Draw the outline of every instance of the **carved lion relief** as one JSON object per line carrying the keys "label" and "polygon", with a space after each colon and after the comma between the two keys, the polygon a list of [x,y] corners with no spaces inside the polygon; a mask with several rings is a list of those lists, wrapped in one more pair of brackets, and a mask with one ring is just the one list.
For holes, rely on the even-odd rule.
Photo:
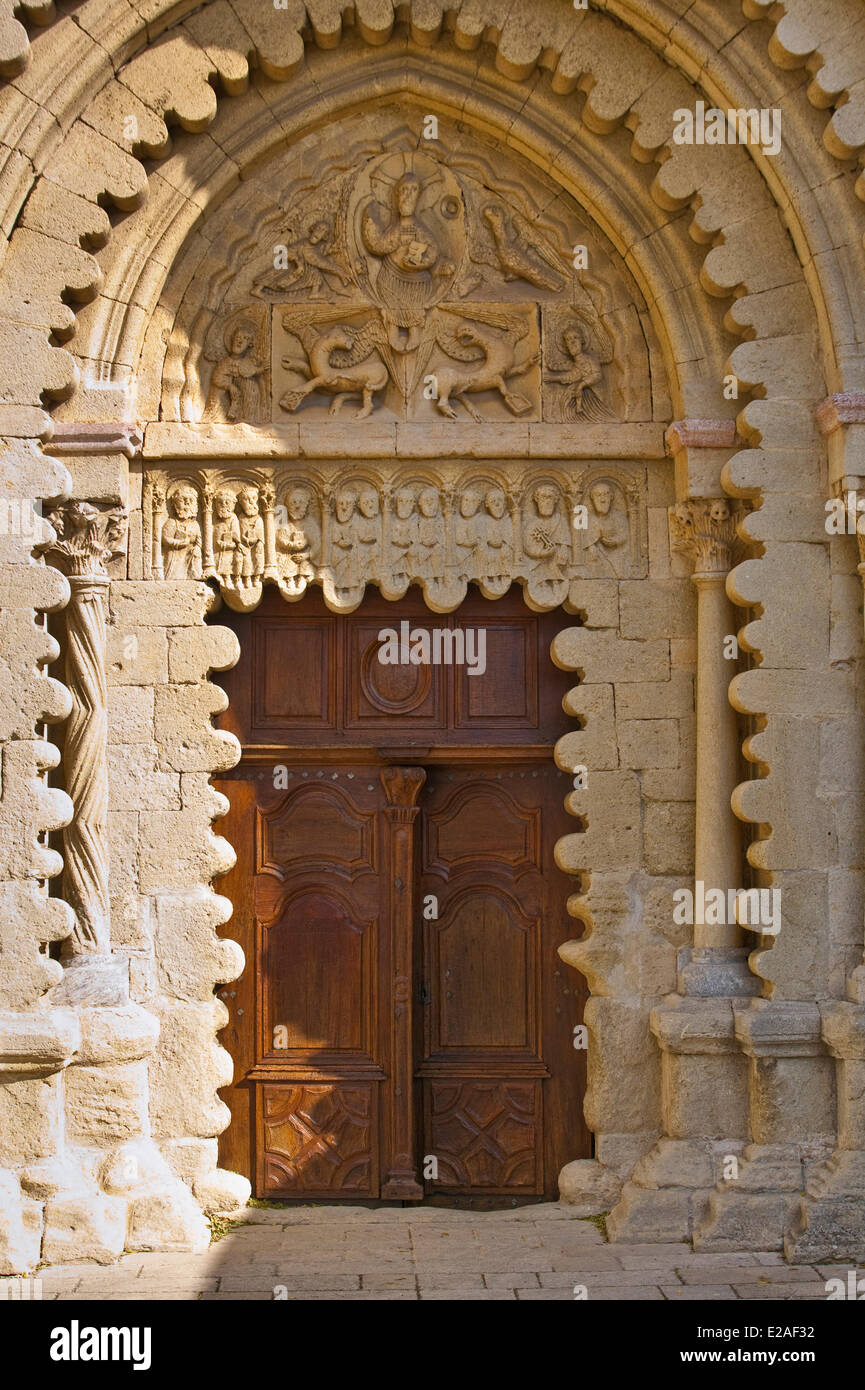
{"label": "carved lion relief", "polygon": [[161,579],[216,579],[229,606],[246,610],[259,602],[264,582],[274,581],[288,600],[299,599],[311,584],[321,584],[329,607],[347,613],[361,604],[367,584],[375,584],[388,599],[401,598],[412,583],[421,585],[430,608],[443,612],[457,608],[473,582],[488,599],[503,595],[513,582],[522,582],[529,604],[540,611],[563,604],[576,577],[637,577],[645,571],[642,474],[599,466],[564,473],[523,469],[517,482],[495,467],[443,477],[423,467],[384,478],[351,468],[334,478],[282,465],[273,469],[154,470],[145,479],[145,547],[150,577]]}

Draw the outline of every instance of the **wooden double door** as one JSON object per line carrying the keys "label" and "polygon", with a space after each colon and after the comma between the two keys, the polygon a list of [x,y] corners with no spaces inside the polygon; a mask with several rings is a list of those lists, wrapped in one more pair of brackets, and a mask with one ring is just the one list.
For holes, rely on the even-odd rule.
{"label": "wooden double door", "polygon": [[[225,1095],[233,1120],[222,1140],[222,1165],[249,1175],[258,1197],[414,1201],[432,1197],[487,1206],[555,1197],[562,1164],[592,1152],[582,1116],[585,1052],[574,1045],[584,1000],[583,982],[556,955],[575,927],[564,906],[575,884],[554,863],[555,840],[575,827],[562,806],[571,780],[552,763],[552,742],[563,731],[562,698],[570,679],[551,665],[548,646],[562,616],[532,614],[517,599],[469,599],[454,615],[433,615],[413,596],[397,605],[372,597],[349,617],[332,615],[315,595],[288,609],[275,595],[251,615],[232,616],[244,653],[237,668],[221,677],[231,703],[220,723],[236,732],[245,750],[240,765],[218,783],[232,809],[218,827],[237,849],[237,866],[216,886],[234,902],[234,916],[224,931],[242,944],[247,961],[242,979],[218,991],[231,1015],[222,1039],[235,1060],[234,1082]],[[487,667],[473,676],[465,665],[384,665],[378,659],[381,631],[406,619],[414,629],[484,629]]]}

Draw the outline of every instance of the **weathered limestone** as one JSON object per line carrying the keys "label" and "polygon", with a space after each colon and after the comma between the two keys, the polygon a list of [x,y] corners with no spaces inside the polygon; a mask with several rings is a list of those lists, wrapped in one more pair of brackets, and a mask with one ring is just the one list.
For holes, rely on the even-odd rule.
{"label": "weathered limestone", "polygon": [[[558,859],[581,879],[569,906],[585,930],[562,953],[591,980],[588,1113],[597,1132],[597,1158],[561,1180],[576,1201],[607,1206],[627,1182],[614,1230],[675,1230],[712,1249],[734,1239],[851,1259],[862,1245],[862,737],[857,683],[862,661],[852,538],[825,534],[822,449],[833,494],[862,489],[861,212],[865,181],[848,175],[864,144],[860,30],[843,4],[747,2],[743,17],[694,6],[663,36],[653,7],[635,1],[614,19],[566,5],[454,4],[442,18],[422,2],[280,12],[248,0],[207,4],[185,18],[161,0],[140,10],[79,4],[74,18],[35,1],[0,24],[0,74],[8,78],[0,172],[3,399],[0,403],[0,498],[130,507],[129,564],[111,567],[104,660],[99,576],[68,576],[34,559],[52,536],[0,534],[0,949],[0,1111],[9,1117],[0,1173],[0,1269],[21,1270],[42,1258],[112,1260],[123,1248],[195,1245],[203,1236],[199,1209],[243,1201],[243,1183],[214,1175],[225,1065],[212,986],[243,966],[217,931],[228,911],[209,886],[231,857],[209,827],[221,808],[206,783],[237,751],[209,726],[220,701],[206,674],[236,659],[224,632],[206,627],[194,538],[225,521],[198,488],[217,462],[244,535],[239,571],[219,574],[227,599],[242,607],[260,582],[307,583],[308,546],[279,549],[271,461],[295,477],[348,458],[375,489],[432,459],[485,460],[493,473],[555,473],[554,517],[567,524],[574,457],[596,473],[645,470],[643,532],[629,573],[616,560],[622,495],[594,510],[599,578],[572,547],[568,562],[527,554],[543,512],[524,491],[514,512],[536,606],[566,605],[583,624],[560,635],[555,658],[578,675],[567,709],[580,725],[557,746],[558,764],[588,768]],[[289,179],[324,189],[321,173],[364,141],[386,149],[388,100],[417,149],[419,111],[440,113],[440,145],[471,208],[474,187],[498,188],[506,159],[522,160],[516,184],[591,254],[579,288],[605,299],[601,326],[618,343],[557,341],[547,307],[538,346],[553,353],[492,401],[493,419],[463,428],[405,391],[390,423],[310,421],[299,373],[262,348],[261,333],[292,334],[276,312],[247,339],[224,334],[256,299],[242,270],[281,236],[266,176],[296,212],[307,207]],[[723,495],[752,502],[740,536],[752,549],[725,586],[744,613],[739,641],[750,662],[727,692],[710,651],[734,626],[719,578],[701,580],[696,626],[690,584],[671,570],[665,516],[674,496],[702,506]],[[741,884],[729,793],[756,883],[782,893],[781,934],[756,937],[748,972],[733,924],[703,923],[693,941],[670,917],[673,892],[699,879]],[[719,102],[783,108],[784,153],[675,144],[672,111],[708,94],[693,83],[706,71]],[[460,575],[474,518],[497,522],[498,500],[461,519],[458,488],[442,568],[399,570],[399,539],[364,576],[400,588],[400,575],[445,581],[444,609],[472,577],[496,584],[516,571]],[[367,294],[362,318],[343,313],[331,242],[304,217],[295,232],[306,275],[320,274],[352,332],[378,322],[392,338],[414,330]],[[133,455],[138,419],[148,432],[148,466],[170,475],[156,533]],[[67,687],[44,673],[59,651],[37,616],[68,606]],[[244,414],[266,370],[284,377],[269,424]],[[612,378],[625,412],[620,432],[591,413]],[[262,471],[258,515],[242,512],[248,469]],[[346,281],[377,253],[357,230]],[[68,719],[62,766],[41,727]],[[476,336],[497,329],[476,293],[469,318]],[[672,415],[673,488],[657,444]],[[511,274],[515,237],[485,247]],[[47,455],[52,410],[68,471]],[[197,493],[193,517],[174,504],[182,480]],[[614,1082],[625,1066],[639,1098],[620,1098]],[[42,838],[65,827],[66,864]],[[165,578],[170,543],[190,567]],[[42,883],[64,869],[62,896],[46,897]],[[735,770],[734,735],[756,775]],[[813,141],[813,107],[823,111],[823,147]],[[460,361],[437,343],[434,368]],[[308,281],[297,292],[305,314],[315,297]],[[334,600],[348,609],[361,577]],[[461,128],[447,125],[457,91]],[[584,92],[581,120],[568,94]],[[731,373],[740,394],[720,396]]]}

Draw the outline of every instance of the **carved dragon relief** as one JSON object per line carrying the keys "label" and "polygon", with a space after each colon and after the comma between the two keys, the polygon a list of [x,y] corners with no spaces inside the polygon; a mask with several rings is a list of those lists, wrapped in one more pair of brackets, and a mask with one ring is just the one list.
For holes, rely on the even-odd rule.
{"label": "carved dragon relief", "polygon": [[[445,155],[433,143],[428,150],[399,150],[365,156],[360,169],[337,166],[305,191],[288,221],[272,229],[273,247],[256,246],[207,330],[203,352],[187,354],[181,404],[186,420],[210,423],[255,425],[338,415],[349,400],[359,421],[375,416],[419,421],[546,420],[597,422],[616,418],[604,369],[614,358],[613,329],[601,316],[586,286],[589,278],[576,269],[560,225],[542,215],[526,193],[504,182],[492,192],[488,172],[476,159]],[[220,303],[215,285],[206,300]]]}
{"label": "carved dragon relief", "polygon": [[272,468],[186,470],[169,467],[146,474],[144,504],[146,572],[156,579],[215,579],[230,607],[243,611],[258,604],[265,581],[275,582],[286,599],[298,600],[311,584],[321,584],[329,608],[348,613],[361,604],[367,583],[376,584],[387,599],[401,598],[412,583],[421,585],[429,607],[442,613],[457,608],[473,582],[488,599],[503,595],[514,581],[523,583],[529,605],[540,611],[558,606],[567,600],[572,581],[580,577],[638,577],[645,572],[644,473],[598,465],[565,474],[534,468],[521,472],[518,486],[503,470],[488,467],[443,478],[422,467],[383,479],[352,467],[326,479],[313,470],[282,465]]}

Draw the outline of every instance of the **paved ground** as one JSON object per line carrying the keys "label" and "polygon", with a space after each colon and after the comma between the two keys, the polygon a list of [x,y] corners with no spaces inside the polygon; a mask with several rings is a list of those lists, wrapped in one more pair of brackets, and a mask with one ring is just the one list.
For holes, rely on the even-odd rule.
{"label": "paved ground", "polygon": [[588,1300],[826,1299],[826,1279],[846,1275],[845,1266],[787,1266],[779,1253],[694,1254],[687,1245],[609,1245],[593,1222],[575,1218],[566,1206],[549,1205],[485,1214],[437,1209],[311,1207],[296,1209],[251,1209],[203,1254],[141,1254],[125,1256],[117,1266],[69,1265],[39,1271],[44,1299],[207,1300],[574,1300],[575,1285],[584,1286]]}

